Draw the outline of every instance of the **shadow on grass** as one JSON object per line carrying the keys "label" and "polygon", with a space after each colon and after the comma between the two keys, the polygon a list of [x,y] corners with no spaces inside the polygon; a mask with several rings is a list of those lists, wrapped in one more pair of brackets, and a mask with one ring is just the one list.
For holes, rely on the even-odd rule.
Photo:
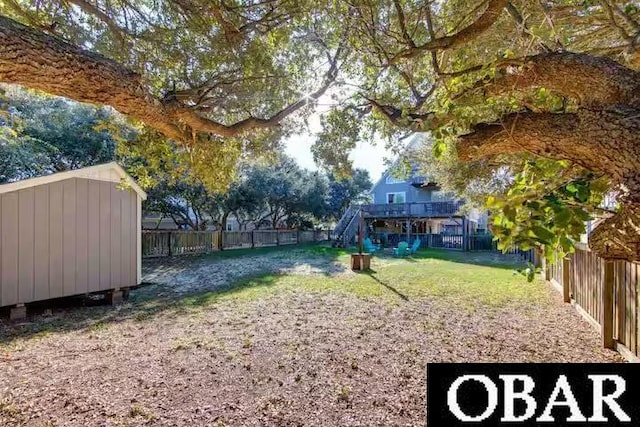
{"label": "shadow on grass", "polygon": [[406,295],[402,293],[392,286],[376,277],[377,270],[370,269],[366,271],[358,271],[357,274],[365,275],[368,276],[375,281],[405,301],[409,301],[409,299]]}
{"label": "shadow on grass", "polygon": [[[193,292],[179,292],[169,283],[149,283],[132,290],[130,299],[124,304],[114,307],[104,304],[97,295],[71,297],[28,304],[29,317],[25,320],[12,322],[0,317],[0,345],[7,344],[16,339],[82,330],[97,330],[110,324],[129,320],[140,321],[150,320],[159,315],[179,316],[201,308],[222,298],[248,289],[270,287],[284,274],[276,264],[275,268],[249,270],[244,274],[231,275],[227,283],[220,283],[208,288],[201,288]],[[335,261],[349,251],[315,244],[311,245],[255,249],[250,252],[252,256],[282,251],[287,268],[308,264],[311,259],[321,274],[329,275],[337,271]],[[194,266],[202,266],[221,258],[238,257],[238,262],[242,262],[243,255],[237,251],[230,251],[233,255],[197,256],[187,256],[168,259],[154,259],[151,263],[152,267],[170,266],[174,273],[180,274]],[[293,250],[303,251],[292,261],[285,256]]]}
{"label": "shadow on grass", "polygon": [[521,268],[527,264],[526,260],[519,255],[511,254],[504,254],[496,252],[465,252],[456,250],[438,249],[427,248],[429,249],[421,249],[409,257],[403,258],[409,262],[414,262],[418,260],[429,259],[447,261],[457,263],[483,266],[513,270]]}
{"label": "shadow on grass", "polygon": [[305,258],[297,260],[296,265],[311,264],[322,273],[327,275],[336,272],[333,264],[339,257],[349,254],[348,249],[334,248],[324,243],[310,243],[299,245],[290,245],[262,247],[254,249],[246,248],[221,251],[203,255],[184,255],[180,256],[143,259],[143,276],[153,277],[153,275],[164,270],[176,274],[218,261],[225,261],[237,259],[239,263],[248,258],[252,259],[260,256],[271,255],[276,259],[289,260],[294,256],[302,254]]}
{"label": "shadow on grass", "polygon": [[[373,254],[374,257],[390,260],[397,260],[404,261],[408,263],[414,263],[420,260],[427,260],[429,259],[447,261],[456,263],[492,267],[512,270],[516,270],[526,266],[527,262],[523,257],[515,254],[502,254],[501,252],[485,251],[464,251],[452,249],[426,248],[421,248],[417,252],[407,256],[402,257],[394,255],[387,250],[391,249],[386,247],[387,251],[382,250]],[[348,253],[356,253],[358,248],[352,247],[345,250]]]}

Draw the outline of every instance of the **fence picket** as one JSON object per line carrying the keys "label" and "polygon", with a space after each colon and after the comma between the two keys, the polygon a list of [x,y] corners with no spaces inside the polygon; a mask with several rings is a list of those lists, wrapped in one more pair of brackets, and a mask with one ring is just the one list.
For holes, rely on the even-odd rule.
{"label": "fence picket", "polygon": [[237,231],[203,231],[181,230],[164,230],[160,231],[142,230],[142,254],[143,258],[193,254],[205,254],[220,250],[220,245],[222,241],[222,249],[250,248],[281,245],[288,245],[323,241],[332,234],[324,230],[314,231],[306,231],[286,230],[281,231],[271,230]]}
{"label": "fence picket", "polygon": [[[638,331],[640,302],[638,296],[639,285],[638,271],[640,264],[621,260],[613,261],[611,269],[608,273],[613,275],[611,289],[604,289],[605,261],[592,252],[583,244],[577,244],[575,252],[569,256],[569,262],[572,266],[570,276],[571,302],[577,306],[580,312],[587,315],[591,322],[600,326],[604,315],[613,316],[612,328],[607,327],[607,333],[619,344],[625,347],[635,357],[640,357],[640,331]],[[563,278],[562,263],[555,254],[556,261],[549,269],[550,280],[561,285]],[[613,307],[607,306],[611,311],[607,313],[603,312],[605,290],[609,291]]]}

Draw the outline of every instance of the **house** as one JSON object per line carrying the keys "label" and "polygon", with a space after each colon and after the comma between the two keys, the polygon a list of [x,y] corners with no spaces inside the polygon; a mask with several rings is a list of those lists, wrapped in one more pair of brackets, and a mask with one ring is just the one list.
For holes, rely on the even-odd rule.
{"label": "house", "polygon": [[36,301],[103,291],[113,301],[120,298],[123,290],[141,283],[141,204],[147,195],[116,162],[101,165],[0,185],[0,306],[11,306],[12,317],[22,317],[26,312],[24,304]]}
{"label": "house", "polygon": [[[373,203],[350,207],[334,229],[337,236],[345,245],[354,240],[358,230],[358,219],[361,214],[368,237],[394,245],[401,240],[412,242],[416,237],[420,237],[423,246],[439,247],[455,249],[466,249],[466,235],[485,231],[487,227],[487,215],[475,209],[463,209],[465,202],[454,195],[443,191],[436,182],[420,173],[417,167],[412,167],[408,176],[401,177],[396,175],[393,167],[384,173],[371,190]],[[418,137],[414,137],[408,147],[422,142]]]}

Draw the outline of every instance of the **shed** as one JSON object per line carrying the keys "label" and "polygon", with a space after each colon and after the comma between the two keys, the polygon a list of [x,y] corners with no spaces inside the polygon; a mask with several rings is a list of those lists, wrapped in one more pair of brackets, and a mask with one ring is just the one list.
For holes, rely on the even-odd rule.
{"label": "shed", "polygon": [[22,307],[25,303],[88,293],[124,289],[139,284],[141,280],[141,202],[146,199],[146,194],[116,162],[104,164],[0,185],[0,307],[12,305]]}

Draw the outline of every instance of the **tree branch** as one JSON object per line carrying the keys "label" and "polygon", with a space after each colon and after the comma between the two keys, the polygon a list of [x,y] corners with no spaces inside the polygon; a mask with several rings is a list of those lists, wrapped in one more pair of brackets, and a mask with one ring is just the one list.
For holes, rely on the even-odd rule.
{"label": "tree branch", "polygon": [[530,30],[524,18],[520,12],[513,4],[511,1],[507,1],[506,10],[516,23],[517,27],[524,36],[529,38],[540,46],[544,51],[548,52],[553,51],[546,44]]}
{"label": "tree branch", "polygon": [[123,113],[138,119],[157,129],[169,137],[178,141],[185,140],[185,133],[179,126],[168,120],[169,114],[159,101],[152,96],[143,84],[140,76],[114,61],[71,45],[60,39],[22,25],[8,18],[0,16],[0,81],[22,85],[79,101],[111,106]]}
{"label": "tree branch", "polygon": [[640,109],[625,107],[616,107],[603,110],[591,110],[581,109],[574,113],[553,114],[547,113],[530,113],[512,114],[503,118],[500,123],[476,125],[473,133],[460,137],[456,147],[461,160],[466,161],[500,154],[515,153],[525,151],[539,156],[561,160],[568,160],[584,168],[610,177],[613,185],[620,189],[619,201],[622,206],[621,211],[598,226],[589,240],[590,247],[604,258],[622,258],[635,261],[640,260],[640,157],[638,149],[640,145]]}
{"label": "tree branch", "polygon": [[344,49],[340,46],[330,60],[330,66],[320,87],[314,92],[285,107],[268,118],[249,117],[234,124],[227,125],[197,114],[193,107],[180,103],[175,97],[160,100],[152,95],[140,76],[115,61],[72,45],[60,39],[25,26],[0,15],[0,81],[22,85],[78,101],[111,106],[125,115],[138,119],[178,142],[190,142],[197,133],[205,133],[228,137],[233,137],[254,128],[267,128],[276,126],[285,118],[323,95],[336,79],[338,72],[338,61]]}
{"label": "tree branch", "polygon": [[[433,23],[431,7],[430,2],[426,7],[426,11],[425,20],[427,25],[427,29],[429,33],[431,42],[436,39],[436,35]],[[431,53],[432,66],[434,71],[437,76],[441,76],[440,64],[439,66],[437,52],[438,51],[432,50]]]}
{"label": "tree branch", "polygon": [[583,107],[594,108],[622,104],[633,106],[640,106],[640,78],[636,72],[610,59],[583,54],[563,52],[541,54],[523,58],[521,67],[508,67],[504,72],[489,83],[482,81],[475,88],[482,89],[485,96],[501,96],[519,92],[524,92],[543,87],[557,93],[576,100]]}
{"label": "tree branch", "polygon": [[394,5],[398,18],[399,25],[404,39],[408,46],[412,48],[416,47],[415,43],[407,31],[405,15],[401,3],[400,5],[400,0],[393,0]]}
{"label": "tree branch", "polygon": [[422,132],[438,128],[451,121],[451,117],[441,116],[437,116],[435,112],[419,113],[407,113],[395,107],[388,105],[384,105],[370,98],[364,97],[373,107],[377,111],[381,113],[388,122],[396,126],[408,128],[415,132]]}
{"label": "tree branch", "polygon": [[476,38],[481,34],[488,30],[497,20],[509,0],[488,0],[488,4],[485,10],[473,23],[452,35],[437,38],[418,46],[408,48],[399,52],[389,62],[394,63],[400,60],[412,58],[421,55],[426,52],[449,49],[462,45]]}
{"label": "tree branch", "polygon": [[492,155],[525,151],[539,156],[570,161],[594,172],[608,175],[618,182],[623,181],[626,174],[636,168],[640,171],[640,158],[637,154],[636,138],[635,133],[640,131],[640,110],[632,109],[590,110],[582,109],[575,113],[554,114],[550,113],[516,113],[505,116],[497,123],[490,124],[484,123],[476,125],[472,133],[461,136],[456,146],[460,159],[466,161]]}
{"label": "tree branch", "polygon": [[122,28],[106,13],[99,8],[88,1],[84,0],[65,0],[77,6],[86,13],[94,16],[104,23],[118,40],[122,48],[126,48],[128,45],[125,36],[124,37],[125,30]]}

